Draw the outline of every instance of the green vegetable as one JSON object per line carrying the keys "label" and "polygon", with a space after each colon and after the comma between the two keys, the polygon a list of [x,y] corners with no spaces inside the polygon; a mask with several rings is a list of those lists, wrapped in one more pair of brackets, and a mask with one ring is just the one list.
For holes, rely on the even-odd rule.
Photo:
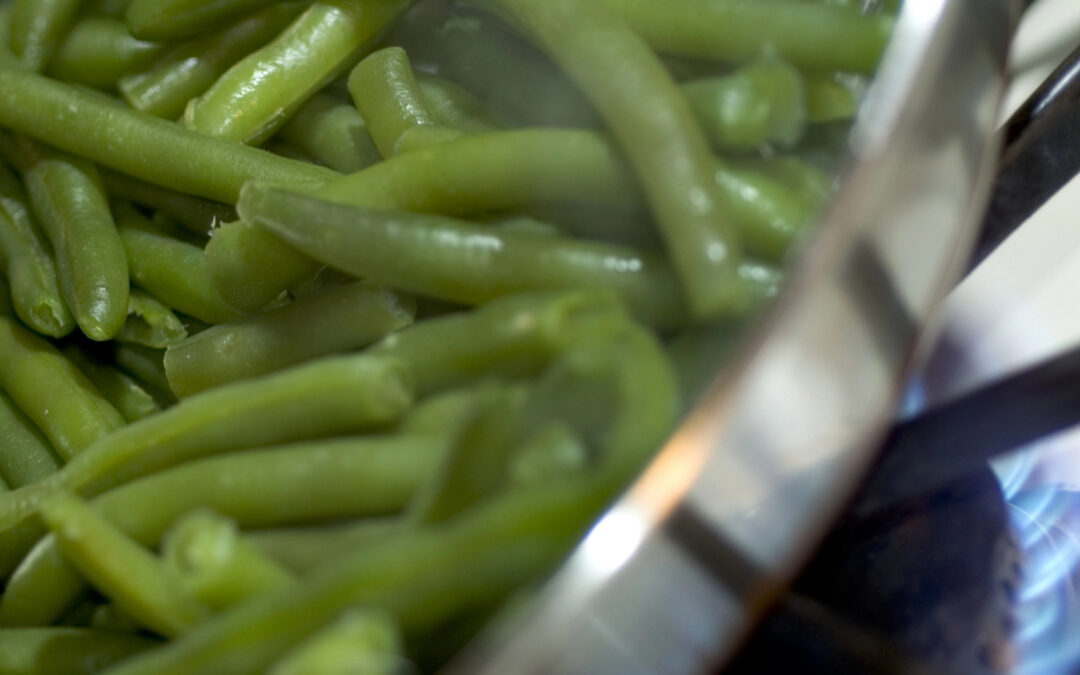
{"label": "green vegetable", "polygon": [[186,329],[174,313],[167,307],[151,296],[133,288],[129,297],[128,318],[116,337],[117,341],[133,343],[157,349],[163,349],[184,339],[187,335]]}
{"label": "green vegetable", "polygon": [[33,71],[43,71],[74,22],[81,4],[81,0],[15,0],[12,4],[10,23],[10,46],[13,53],[26,67]]}
{"label": "green vegetable", "polygon": [[32,421],[27,418],[7,394],[0,392],[0,438],[4,438],[4,447],[0,457],[0,476],[9,487],[16,488],[38,481],[56,472],[61,464],[48,442]]}
{"label": "green vegetable", "polygon": [[139,652],[149,649],[159,644],[157,640],[135,635],[80,628],[53,627],[46,628],[0,629],[0,672],[10,675],[92,675]]}
{"label": "green vegetable", "polygon": [[356,108],[328,94],[319,93],[308,100],[280,130],[278,137],[292,144],[327,166],[344,173],[352,173],[377,163],[381,157],[371,138],[366,122]]}
{"label": "green vegetable", "polygon": [[128,0],[125,14],[126,20],[135,35],[145,39],[169,41],[194,36],[217,27],[220,23],[245,14],[268,4],[270,0]]}
{"label": "green vegetable", "polygon": [[329,675],[340,672],[343,667],[365,675],[393,675],[400,672],[406,662],[401,654],[404,646],[393,616],[385,612],[357,610],[352,610],[302,643],[278,662],[268,671],[268,675]]}
{"label": "green vegetable", "polygon": [[75,346],[70,346],[64,349],[64,355],[79,368],[102,394],[120,413],[126,422],[131,423],[158,412],[161,408],[154,396],[130,376],[110,365],[99,361]]}
{"label": "green vegetable", "polygon": [[89,16],[81,19],[72,28],[53,57],[48,67],[48,74],[53,77],[103,88],[112,88],[121,77],[151,65],[163,51],[163,45],[140,40],[132,36],[124,23],[116,19]]}
{"label": "green vegetable", "polygon": [[201,237],[206,237],[216,225],[236,219],[235,211],[231,206],[209,201],[140,181],[127,175],[105,170],[100,172],[107,192],[111,195],[157,211],[166,215],[173,219],[191,233]]}

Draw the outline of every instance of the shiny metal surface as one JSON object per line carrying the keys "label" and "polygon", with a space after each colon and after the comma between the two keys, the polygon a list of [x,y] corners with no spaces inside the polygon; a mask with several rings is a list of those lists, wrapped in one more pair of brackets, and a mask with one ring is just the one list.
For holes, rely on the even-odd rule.
{"label": "shiny metal surface", "polygon": [[992,133],[1001,90],[1011,17],[1005,0],[909,0],[850,140],[851,162],[833,206],[791,270],[787,286],[740,356],[629,492],[598,523],[530,608],[480,640],[451,671],[466,673],[691,673],[707,671],[730,655],[760,615],[800,567],[857,484],[875,451],[879,435],[894,409],[921,330],[966,259],[996,152]]}

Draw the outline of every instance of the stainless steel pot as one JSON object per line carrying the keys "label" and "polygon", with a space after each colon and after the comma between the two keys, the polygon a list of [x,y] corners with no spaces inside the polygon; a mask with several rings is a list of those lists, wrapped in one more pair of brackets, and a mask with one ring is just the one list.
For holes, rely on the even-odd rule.
{"label": "stainless steel pot", "polygon": [[629,492],[602,517],[532,605],[487,632],[449,670],[464,673],[672,673],[701,673],[727,659],[795,575],[855,490],[874,457],[938,303],[964,268],[986,197],[998,146],[994,131],[1015,7],[1004,0],[908,0],[849,142],[850,159],[835,202],[792,265],[785,290],[745,344],[735,365],[727,369]]}

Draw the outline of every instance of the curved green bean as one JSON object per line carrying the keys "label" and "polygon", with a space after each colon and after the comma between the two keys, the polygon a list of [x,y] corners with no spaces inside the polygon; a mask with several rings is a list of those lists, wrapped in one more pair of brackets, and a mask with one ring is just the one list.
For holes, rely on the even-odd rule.
{"label": "curved green bean", "polygon": [[118,342],[128,342],[157,349],[162,349],[179,342],[187,337],[187,332],[177,316],[167,307],[151,296],[137,289],[132,289],[129,297],[128,318],[116,337]]}
{"label": "curved green bean", "polygon": [[160,411],[160,406],[153,396],[130,376],[111,366],[96,360],[73,344],[64,349],[64,355],[76,365],[124,418],[126,422],[131,423]]}
{"label": "curved green bean", "polygon": [[37,427],[25,416],[8,395],[0,390],[0,438],[4,439],[3,449],[0,453],[0,476],[9,487],[16,488],[33,483],[54,473],[62,466],[48,442]]}
{"label": "curved green bean", "polygon": [[64,460],[70,460],[88,446],[124,425],[123,418],[80,371],[49,343],[28,331],[9,318],[0,317],[0,386],[49,439],[57,454]]}
{"label": "curved green bean", "polygon": [[264,374],[317,356],[355,349],[369,344],[412,323],[415,312],[415,302],[392,291],[363,282],[356,282],[328,290],[293,302],[280,308],[255,315],[234,323],[215,326],[169,348],[165,356],[165,368],[172,391],[182,397],[228,382]]}
{"label": "curved green bean", "polygon": [[115,210],[119,236],[128,260],[132,282],[152,294],[170,307],[208,323],[223,323],[239,318],[239,314],[222,301],[211,280],[204,251],[198,247],[175,239],[155,231],[152,225],[133,208],[120,206]]}
{"label": "curved green bean", "polygon": [[124,22],[112,18],[88,16],[81,19],[74,25],[50,61],[47,71],[50,76],[69,81],[110,89],[116,85],[118,78],[149,66],[158,58],[164,49],[163,45],[138,39],[132,36]]}
{"label": "curved green bean", "polygon": [[96,167],[83,159],[73,157],[34,142],[23,136],[14,138],[10,151],[23,176],[30,202],[52,245],[56,256],[58,282],[65,302],[83,333],[96,342],[111,339],[119,332],[126,318],[129,290],[127,262]]}
{"label": "curved green bean", "polygon": [[73,24],[82,2],[78,0],[15,0],[12,4],[10,24],[10,46],[14,55],[31,71],[41,71],[45,69],[53,55]]}
{"label": "curved green bean", "polygon": [[370,355],[348,355],[322,359],[259,378],[227,385],[196,395],[157,415],[150,416],[104,437],[49,479],[0,497],[0,575],[10,571],[41,532],[35,518],[36,509],[45,498],[60,486],[91,496],[133,479],[193,459],[228,451],[305,438],[320,437],[392,423],[411,406],[412,392],[404,366],[394,359]]}
{"label": "curved green bean", "polygon": [[[297,16],[305,5],[297,2],[275,2],[268,7],[242,19],[230,26],[212,34],[190,40],[169,51],[158,64],[147,70],[122,77],[116,84],[125,100],[135,109],[173,121],[181,116],[188,101],[202,94],[238,60],[269,42]],[[157,1],[147,4],[160,5]]]}
{"label": "curved green bean", "polygon": [[[336,439],[254,450],[199,460],[135,480],[95,498],[91,504],[110,522],[141,545],[155,546],[177,519],[194,510],[206,507],[237,521],[243,527],[269,527],[336,518],[392,513],[401,510],[444,454],[448,443],[446,434]],[[0,603],[0,622],[4,625],[38,625],[56,620],[77,600],[85,584],[65,562],[52,537],[41,539],[14,573]]]}
{"label": "curved green bean", "polygon": [[411,0],[316,1],[273,41],[235,64],[205,92],[188,104],[183,120],[188,128],[215,137],[248,143],[256,143],[267,138],[289,118],[293,112],[325,84],[352,65],[392,21],[411,4]]}
{"label": "curved green bean", "polygon": [[210,510],[198,510],[180,519],[164,536],[162,543],[162,554],[166,567],[187,593],[215,612],[229,607],[248,598],[296,583],[293,574],[276,562],[262,554],[246,540],[241,538],[235,522]]}
{"label": "curved green bean", "polygon": [[16,313],[23,322],[37,332],[52,337],[60,337],[71,331],[76,323],[61,296],[55,265],[46,243],[33,218],[23,184],[0,162],[0,261],[10,286],[11,302]]}
{"label": "curved green bean", "polygon": [[122,661],[135,654],[149,649],[159,644],[158,640],[130,634],[81,628],[52,627],[44,628],[0,629],[0,671],[8,675],[91,675]]}
{"label": "curved green bean", "polygon": [[393,675],[401,672],[407,662],[402,655],[403,642],[395,620],[389,613],[378,611],[358,609],[348,611],[325,628],[320,629],[277,662],[267,671],[267,675],[331,675],[340,671],[343,664],[367,675]]}
{"label": "curved green bean", "polygon": [[390,286],[443,299],[474,305],[519,292],[567,290],[580,287],[608,289],[620,295],[634,316],[654,326],[669,327],[685,324],[688,314],[676,280],[660,257],[623,247],[467,223],[442,216],[363,209],[325,201],[253,183],[243,190],[237,209],[245,221],[266,228],[298,250],[333,267]]}
{"label": "curved green bean", "polygon": [[671,0],[661,3],[650,0],[590,0],[604,5],[619,16],[655,49],[671,55],[727,61],[742,62],[757,58],[764,49],[771,49],[795,65],[811,69],[871,72],[877,64],[891,35],[894,18],[884,14],[866,14],[852,9],[796,0],[779,0],[762,3],[755,0]]}
{"label": "curved green bean", "polygon": [[151,552],[140,546],[79,498],[67,492],[59,492],[41,505],[41,516],[56,538],[57,545],[66,560],[99,591],[141,624],[164,636],[176,636],[188,630],[209,616],[209,610],[183,591],[178,582],[167,573],[163,565]]}
{"label": "curved green bean", "polygon": [[144,182],[127,175],[108,170],[101,170],[101,174],[104,186],[109,194],[154,210],[168,216],[184,227],[188,232],[205,238],[219,224],[232,221],[236,218],[235,210],[230,206],[202,199]]}
{"label": "curved green bean", "polygon": [[281,129],[279,137],[306,152],[318,161],[338,171],[345,173],[354,173],[374,164],[380,160],[379,152],[371,138],[365,120],[356,108],[329,94],[318,93],[304,103]]}
{"label": "curved green bean", "polygon": [[218,27],[221,23],[246,14],[268,4],[271,0],[130,0],[126,8],[125,17],[132,33],[142,38],[151,40],[172,41],[193,36]]}
{"label": "curved green bean", "polygon": [[53,146],[154,184],[224,203],[234,203],[243,183],[250,179],[261,179],[299,187],[319,186],[340,175],[331,170],[278,157],[261,150],[191,132],[174,123],[106,102],[96,95],[0,62],[0,126],[46,141]]}

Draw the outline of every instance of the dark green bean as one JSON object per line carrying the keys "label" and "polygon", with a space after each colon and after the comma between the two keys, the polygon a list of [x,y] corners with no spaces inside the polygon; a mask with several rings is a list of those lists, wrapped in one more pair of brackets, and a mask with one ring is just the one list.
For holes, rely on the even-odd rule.
{"label": "dark green bean", "polygon": [[150,393],[130,376],[107,364],[98,361],[77,347],[73,345],[64,349],[64,355],[76,365],[121,414],[127,423],[131,423],[160,411],[160,405]]}
{"label": "dark green bean", "polygon": [[234,203],[243,184],[248,179],[264,179],[298,187],[319,186],[340,175],[331,170],[284,159],[261,150],[191,132],[174,123],[105,102],[94,95],[16,67],[0,63],[0,125],[45,141],[58,148],[160,186],[226,203]]}
{"label": "dark green bean", "polygon": [[79,20],[72,28],[49,63],[47,71],[50,76],[92,86],[111,89],[121,77],[149,66],[161,55],[164,45],[140,40],[132,36],[123,22],[112,18],[88,16]]}
{"label": "dark green bean", "polygon": [[[411,406],[412,396],[404,366],[394,359],[367,355],[347,355],[310,362],[264,377],[220,387],[189,398],[162,413],[145,418],[101,439],[52,477],[0,497],[0,574],[8,574],[41,532],[35,517],[37,506],[60,486],[90,496],[143,475],[186,461],[227,451],[299,439],[325,436],[392,423]],[[26,406],[29,410],[55,408],[55,400],[46,405]],[[11,324],[0,319],[0,326]]]}
{"label": "dark green bean", "polygon": [[304,641],[278,661],[267,671],[267,675],[331,675],[340,671],[343,664],[367,675],[392,675],[402,672],[408,664],[402,655],[403,646],[400,632],[392,615],[382,611],[355,609],[349,611]]}
{"label": "dark green bean", "polygon": [[685,323],[688,315],[676,280],[660,257],[623,247],[479,225],[440,216],[364,209],[325,201],[259,184],[250,184],[243,191],[237,207],[244,221],[266,228],[302,252],[335,268],[391,286],[465,304],[482,304],[496,298],[520,292],[570,289],[581,287],[609,289],[621,295],[633,315],[655,326],[670,327]]}
{"label": "dark green bean", "polygon": [[183,118],[186,126],[201,133],[229,140],[256,143],[269,137],[300,105],[332,79],[350,67],[371,45],[394,19],[411,4],[411,0],[367,0],[363,2],[315,2],[273,41],[235,64],[204,93],[189,103]]}
{"label": "dark green bean", "polygon": [[295,583],[294,575],[272,559],[267,557],[240,536],[235,522],[210,510],[198,510],[182,518],[163,536],[162,555],[167,568],[185,591],[215,612],[229,607],[248,598]]}
{"label": "dark green bean", "polygon": [[268,4],[270,0],[130,0],[126,9],[126,20],[134,34],[144,39],[170,41],[194,36],[216,28],[222,23],[244,15]]}
{"label": "dark green bean", "polygon": [[854,10],[798,0],[777,0],[764,3],[753,0],[669,0],[660,4],[649,0],[601,0],[603,4],[622,18],[654,48],[664,53],[680,56],[738,62],[744,62],[758,57],[764,49],[771,49],[795,65],[812,69],[871,72],[878,62],[892,31],[894,18],[880,14],[865,14]]}
{"label": "dark green bean", "polygon": [[15,0],[12,4],[10,24],[10,44],[13,54],[27,67],[33,71],[43,71],[74,22],[81,4],[81,0]]}
{"label": "dark green bean", "polygon": [[126,320],[129,290],[127,262],[96,167],[85,160],[70,156],[34,142],[24,136],[17,136],[7,149],[22,174],[32,206],[55,251],[58,281],[65,302],[83,333],[95,341],[111,340],[119,331]]}
{"label": "dark green bean", "polygon": [[209,35],[197,37],[174,48],[163,57],[162,61],[149,70],[125,76],[119,80],[118,87],[127,102],[134,108],[150,114],[172,120],[181,116],[188,101],[202,94],[238,60],[269,42],[299,14],[304,5],[297,2],[275,2],[263,10],[244,18],[224,29]]}
{"label": "dark green bean", "polygon": [[[195,461],[130,482],[93,499],[94,508],[138,544],[154,547],[176,520],[195,509],[209,508],[237,521],[243,527],[270,527],[336,518],[386,514],[400,511],[443,455],[448,444],[447,434],[336,439],[254,450]],[[37,625],[54,621],[77,600],[85,584],[64,561],[52,536],[41,539],[16,570],[0,603],[0,621],[5,625]]]}
{"label": "dark green bean", "polygon": [[12,305],[11,292],[5,279],[0,274],[0,315],[11,317],[11,316],[15,316],[15,311]]}
{"label": "dark green bean", "polygon": [[341,525],[255,531],[244,535],[244,539],[264,554],[296,573],[303,575],[322,564],[364,547],[377,545],[398,534],[404,526],[401,519],[384,518],[380,519],[365,519]]}
{"label": "dark green bean", "polygon": [[96,389],[84,375],[49,343],[26,330],[9,318],[0,317],[0,386],[49,439],[58,455],[68,461],[95,441],[124,425],[123,418]]}
{"label": "dark green bean", "polygon": [[133,208],[120,206],[115,210],[119,234],[129,265],[132,282],[151,293],[171,308],[209,323],[224,323],[238,318],[239,314],[222,301],[211,280],[204,251],[198,247],[172,238],[155,231],[152,225]]}
{"label": "dark green bean", "polygon": [[71,331],[76,323],[61,296],[55,266],[48,247],[32,216],[27,196],[20,181],[0,162],[0,262],[10,285],[11,302],[17,315],[28,326],[39,333],[53,337],[59,337]]}
{"label": "dark green bean", "polygon": [[84,6],[84,13],[89,14],[95,14],[117,18],[123,18],[128,5],[130,4],[130,0],[86,0]]}
{"label": "dark green bean", "polygon": [[209,610],[189,596],[167,572],[162,564],[151,552],[140,546],[79,498],[67,492],[59,492],[41,505],[42,518],[57,540],[57,544],[65,559],[98,590],[141,624],[162,635],[171,637],[185,632],[209,616]]}
{"label": "dark green bean", "polygon": [[411,299],[365,282],[355,282],[297,300],[283,307],[246,318],[238,322],[213,327],[166,350],[165,366],[172,391],[182,397],[228,382],[260,375],[318,356],[362,347],[410,324],[415,314],[415,304]]}
{"label": "dark green bean", "polygon": [[4,441],[0,457],[0,475],[8,486],[16,488],[36,482],[57,471],[61,464],[51,447],[40,431],[19,409],[7,394],[0,391],[0,437]]}
{"label": "dark green bean", "polygon": [[128,317],[123,327],[116,337],[117,341],[128,342],[157,349],[162,349],[179,342],[187,337],[187,332],[180,320],[170,309],[151,296],[137,289],[132,289],[129,298]]}
{"label": "dark green bean", "polygon": [[157,640],[129,634],[79,628],[54,627],[48,628],[0,629],[0,671],[8,675],[92,675],[133,655],[151,648],[158,644]]}
{"label": "dark green bean", "polygon": [[206,237],[219,224],[232,221],[236,218],[235,210],[230,206],[202,199],[147,183],[126,175],[103,169],[101,173],[103,182],[109,194],[165,214],[181,225],[189,232],[201,237]]}
{"label": "dark green bean", "polygon": [[343,173],[353,173],[380,161],[379,152],[372,140],[363,116],[352,106],[329,94],[318,93],[306,102],[282,128],[277,136],[301,149],[323,164]]}
{"label": "dark green bean", "polygon": [[152,394],[154,398],[165,406],[171,406],[176,400],[169,387],[163,364],[164,350],[154,349],[133,344],[121,344],[114,345],[113,356],[116,366],[136,380],[138,384]]}

